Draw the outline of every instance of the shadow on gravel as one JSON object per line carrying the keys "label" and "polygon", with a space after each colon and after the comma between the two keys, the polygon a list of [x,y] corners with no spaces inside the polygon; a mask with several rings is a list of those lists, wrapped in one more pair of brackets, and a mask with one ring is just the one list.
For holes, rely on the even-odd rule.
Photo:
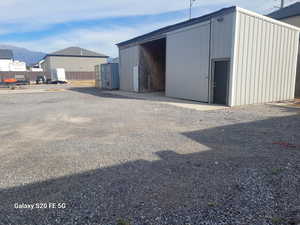
{"label": "shadow on gravel", "polygon": [[153,101],[156,102],[166,101],[174,103],[196,104],[203,104],[208,105],[208,103],[205,103],[197,101],[182,99],[174,98],[170,97],[166,97],[164,93],[160,92],[150,92],[140,93],[128,92],[130,93],[140,97],[129,96],[125,96],[120,94],[115,93],[117,92],[111,93],[109,93],[108,94],[109,90],[104,90],[104,91],[100,89],[92,87],[82,87],[80,88],[71,88],[68,90],[92,95],[105,98],[111,98],[128,99]]}
{"label": "shadow on gravel", "polygon": [[[8,189],[0,190],[0,224],[85,224],[117,224],[118,219],[121,219],[118,224],[166,224],[170,225],[181,224],[295,224],[300,216],[299,182],[300,166],[300,116],[290,116],[242,124],[233,125],[183,133],[187,137],[209,147],[208,151],[182,155],[176,153],[171,150],[156,152],[161,160],[151,161],[138,160],[106,168],[102,168],[87,172]],[[66,209],[14,209],[14,203],[66,203]],[[290,142],[297,147],[290,148],[285,146],[274,144],[274,142]]]}
{"label": "shadow on gravel", "polygon": [[100,89],[92,87],[79,87],[77,88],[71,88],[68,90],[81,93],[93,95],[98,97],[109,98],[129,99],[133,99],[140,100],[143,98],[137,98],[125,96],[104,92]]}
{"label": "shadow on gravel", "polygon": [[282,105],[272,105],[272,107],[280,108],[282,112],[286,112],[299,113],[300,115],[300,105],[298,104],[294,104],[290,103],[292,104]]}

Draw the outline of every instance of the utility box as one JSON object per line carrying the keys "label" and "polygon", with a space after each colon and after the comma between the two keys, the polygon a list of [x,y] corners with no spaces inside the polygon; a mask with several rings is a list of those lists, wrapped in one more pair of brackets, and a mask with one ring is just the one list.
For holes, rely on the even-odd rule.
{"label": "utility box", "polygon": [[97,65],[95,67],[96,78],[95,81],[95,87],[98,88],[102,88],[101,75],[101,64]]}
{"label": "utility box", "polygon": [[107,64],[102,64],[100,65],[101,69],[101,73],[100,71],[101,77],[101,86],[103,89],[107,89],[111,90],[115,89],[119,89],[119,67],[118,63],[109,63]]}

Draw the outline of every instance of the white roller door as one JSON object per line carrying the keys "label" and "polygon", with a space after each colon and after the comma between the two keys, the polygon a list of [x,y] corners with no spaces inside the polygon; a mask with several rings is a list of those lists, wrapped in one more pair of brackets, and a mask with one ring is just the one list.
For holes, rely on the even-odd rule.
{"label": "white roller door", "polygon": [[166,94],[167,96],[206,102],[208,102],[208,90],[209,86],[208,82],[209,72],[209,46],[210,26],[208,22],[186,28],[182,30],[170,33],[167,36],[166,70]]}

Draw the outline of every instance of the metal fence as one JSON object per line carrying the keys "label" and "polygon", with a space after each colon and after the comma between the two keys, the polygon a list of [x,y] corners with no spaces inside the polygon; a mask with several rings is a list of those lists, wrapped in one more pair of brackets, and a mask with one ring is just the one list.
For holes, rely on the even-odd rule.
{"label": "metal fence", "polygon": [[[1,83],[4,79],[11,78],[15,78],[16,75],[24,75],[27,81],[35,81],[37,77],[37,76],[42,75],[46,76],[47,78],[51,78],[51,73],[49,72],[43,72],[21,71],[12,72],[12,71],[7,72],[3,71],[0,71],[0,81]],[[66,76],[66,79],[71,81],[74,80],[95,80],[96,77],[96,73],[94,72],[81,72],[83,71],[75,72],[71,72],[67,71],[65,72]]]}
{"label": "metal fence", "polygon": [[81,72],[66,72],[66,79],[69,80],[95,80],[96,78],[96,73],[94,72],[83,72],[79,71]]}

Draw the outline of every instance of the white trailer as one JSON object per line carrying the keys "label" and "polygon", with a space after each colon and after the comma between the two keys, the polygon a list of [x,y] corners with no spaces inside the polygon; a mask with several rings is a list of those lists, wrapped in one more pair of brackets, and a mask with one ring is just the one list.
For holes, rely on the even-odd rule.
{"label": "white trailer", "polygon": [[65,69],[61,68],[55,68],[57,69],[53,69],[51,72],[51,78],[52,82],[65,83],[67,82],[65,73]]}

